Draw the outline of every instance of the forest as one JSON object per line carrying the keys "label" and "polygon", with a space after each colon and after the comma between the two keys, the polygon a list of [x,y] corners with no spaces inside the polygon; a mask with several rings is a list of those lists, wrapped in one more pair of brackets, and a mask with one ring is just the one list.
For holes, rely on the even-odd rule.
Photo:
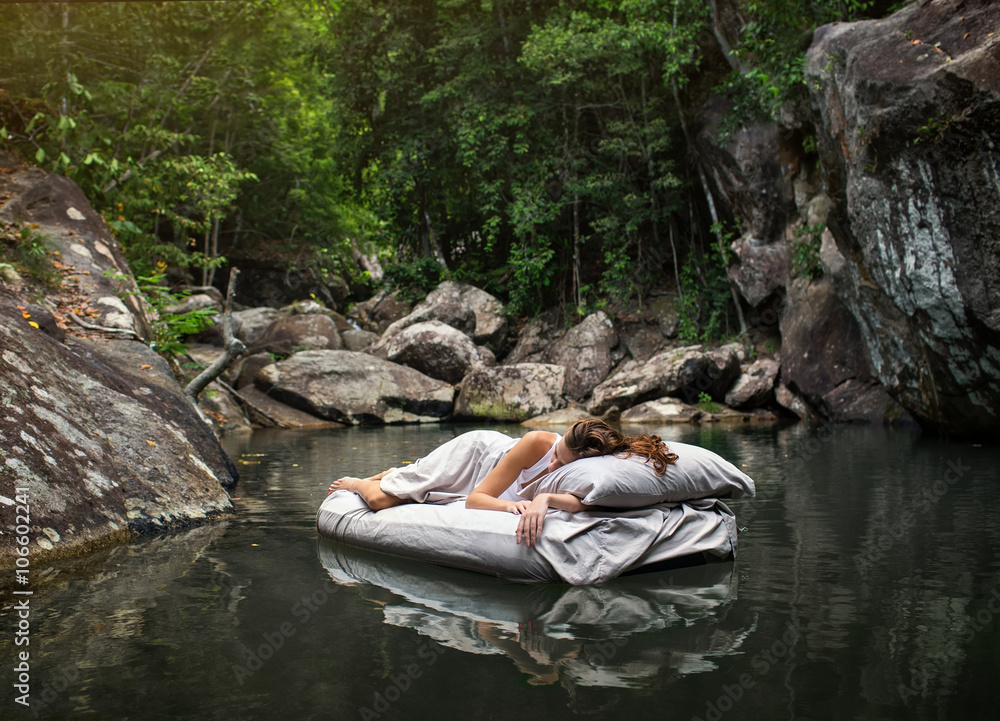
{"label": "forest", "polygon": [[[699,134],[723,146],[729,133],[763,118],[799,117],[793,141],[807,158],[816,147],[803,78],[804,55],[815,28],[824,23],[885,15],[903,5],[856,0],[459,0],[249,0],[245,2],[191,2],[3,4],[0,32],[8,49],[0,79],[0,139],[26,161],[75,180],[105,217],[146,289],[224,283],[228,258],[255,256],[314,274],[318,287],[347,282],[356,301],[385,284],[419,295],[446,278],[472,283],[501,298],[514,315],[527,316],[560,304],[580,314],[630,300],[641,305],[650,294],[676,292],[682,303],[682,330],[692,339],[713,339],[736,331],[735,295],[726,280],[729,240],[740,233],[741,217],[714,199]],[[383,278],[358,264],[361,255],[378,258]],[[721,120],[706,128],[703,108],[722,107]]]}

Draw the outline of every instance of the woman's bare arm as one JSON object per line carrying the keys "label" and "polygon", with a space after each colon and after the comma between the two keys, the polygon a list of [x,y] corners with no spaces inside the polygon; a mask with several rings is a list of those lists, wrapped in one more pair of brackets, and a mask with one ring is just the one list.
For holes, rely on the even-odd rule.
{"label": "woman's bare arm", "polygon": [[583,504],[576,496],[566,493],[541,493],[536,495],[521,515],[515,533],[516,541],[519,545],[523,539],[527,546],[533,545],[540,539],[545,516],[550,507],[571,512],[587,511],[590,507]]}
{"label": "woman's bare arm", "polygon": [[517,504],[511,501],[502,500],[497,498],[514,483],[521,471],[533,465],[548,452],[557,438],[557,434],[543,431],[532,431],[523,436],[467,498],[466,507],[470,508],[513,512]]}

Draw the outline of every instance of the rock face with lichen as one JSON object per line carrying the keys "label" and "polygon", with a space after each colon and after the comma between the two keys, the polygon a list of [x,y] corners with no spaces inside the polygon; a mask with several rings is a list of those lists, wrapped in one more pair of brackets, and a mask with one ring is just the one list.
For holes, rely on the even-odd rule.
{"label": "rock face with lichen", "polygon": [[[6,281],[0,286],[0,501],[5,507],[15,505],[15,496],[26,496],[30,511],[29,549],[33,558],[66,556],[125,539],[129,535],[191,525],[232,510],[225,487],[235,484],[236,473],[210,428],[199,417],[163,359],[143,343],[131,338],[144,334],[149,322],[144,309],[129,292],[135,284],[107,227],[71,180],[34,171],[22,171],[3,175],[3,192],[11,196],[0,210],[2,219],[29,227],[55,251],[64,287],[72,284],[74,302],[91,310],[85,323],[119,331],[114,334],[84,330],[66,320],[65,309],[49,298],[34,304],[21,299],[27,291]],[[0,533],[0,566],[10,565],[15,557],[14,533]]]}
{"label": "rock face with lichen", "polygon": [[1000,4],[941,0],[911,5],[884,20],[827,26],[819,29],[809,54],[807,78],[822,124],[817,137],[828,190],[835,203],[830,227],[844,263],[835,277],[837,292],[858,322],[874,374],[894,397],[926,427],[957,434],[987,434],[1000,427],[1000,198],[1000,43],[994,32],[1000,24]]}

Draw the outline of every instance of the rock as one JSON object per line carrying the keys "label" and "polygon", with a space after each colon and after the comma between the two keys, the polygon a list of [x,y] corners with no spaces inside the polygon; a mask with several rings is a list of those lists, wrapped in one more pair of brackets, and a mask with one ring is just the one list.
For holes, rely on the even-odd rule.
{"label": "rock", "polygon": [[[251,308],[233,312],[234,331],[237,337],[249,347],[255,345],[263,334],[274,322],[288,315],[279,310],[267,307]],[[220,327],[218,323],[215,327]]]}
{"label": "rock", "polygon": [[447,282],[438,287],[435,293],[443,289],[447,292],[452,291],[445,286],[451,286],[457,291],[462,302],[472,308],[475,316],[475,327],[473,339],[477,345],[484,346],[490,349],[495,354],[502,352],[507,339],[508,321],[503,305],[498,299],[482,290],[470,285]]}
{"label": "rock", "polygon": [[222,309],[222,303],[214,297],[208,294],[202,293],[187,296],[178,303],[167,307],[163,309],[163,314],[174,315],[179,315],[205,309],[210,309],[221,313]]}
{"label": "rock", "polygon": [[60,343],[64,342],[66,337],[66,331],[60,326],[58,321],[52,312],[48,309],[30,302],[26,301],[20,304],[26,309],[22,313],[22,317],[29,323],[35,323],[39,330],[47,334]]}
{"label": "rock", "polygon": [[790,253],[787,244],[782,240],[769,244],[763,244],[749,236],[743,236],[732,244],[738,263],[729,269],[729,277],[736,284],[744,298],[754,307],[760,306],[764,301],[770,298],[788,282],[790,267]]}
{"label": "rock", "polygon": [[250,419],[256,426],[269,427],[307,429],[342,428],[344,424],[322,419],[313,415],[291,407],[271,397],[251,385],[242,387],[238,391],[238,398],[245,408]]}
{"label": "rock", "polygon": [[622,322],[618,335],[621,343],[627,350],[629,356],[633,359],[643,361],[647,360],[663,349],[664,337],[658,324],[651,320],[639,319],[640,320]]}
{"label": "rock", "polygon": [[588,410],[595,415],[602,414],[613,406],[629,408],[639,403],[669,395],[680,397],[688,401],[696,401],[703,392],[715,399],[721,399],[739,373],[739,356],[736,343],[706,353],[700,345],[672,349],[662,352],[645,361],[629,361],[616,373],[595,388]]}
{"label": "rock", "polygon": [[521,423],[522,426],[531,427],[539,427],[560,426],[567,427],[578,421],[594,417],[576,404],[569,407],[542,414],[528,419]]}
{"label": "rock", "polygon": [[725,395],[725,404],[736,409],[750,409],[767,405],[772,399],[775,384],[780,367],[779,362],[768,359],[758,359],[746,368]]}
{"label": "rock", "polygon": [[569,398],[579,400],[590,394],[595,386],[606,378],[612,366],[611,350],[618,342],[618,338],[607,316],[602,310],[588,316],[580,323],[567,331],[549,345],[544,352],[544,358],[549,363],[563,366],[566,370],[565,393]]}
{"label": "rock", "polygon": [[817,416],[809,406],[807,402],[783,383],[779,383],[775,390],[775,398],[778,404],[794,415],[803,420],[810,421],[814,421],[819,420]]}
{"label": "rock", "polygon": [[0,174],[0,197],[11,196],[0,208],[0,221],[31,224],[53,254],[57,254],[62,265],[61,274],[73,278],[78,293],[90,301],[87,323],[130,332],[141,338],[151,338],[150,318],[124,257],[110,230],[76,184],[67,178],[33,169]]}
{"label": "rock", "polygon": [[457,299],[450,298],[431,305],[419,304],[409,315],[395,322],[387,328],[378,341],[366,351],[380,358],[387,358],[388,349],[396,336],[411,325],[433,320],[440,322],[453,328],[472,338],[475,326],[475,315],[471,308],[460,303]]}
{"label": "rock", "polygon": [[545,351],[562,327],[560,320],[561,316],[558,308],[552,308],[541,313],[529,321],[519,335],[516,345],[504,361],[508,365],[524,363],[545,363]]}
{"label": "rock", "polygon": [[924,427],[956,435],[994,436],[1000,425],[1000,246],[995,239],[1000,224],[1000,194],[996,150],[1000,141],[1000,45],[985,31],[1000,26],[1000,4],[938,0],[911,4],[883,20],[829,25],[818,29],[808,55],[806,79],[819,113],[817,138],[830,196],[836,200],[831,231],[846,265],[836,278],[836,291],[858,323],[874,376]]}
{"label": "rock", "polygon": [[715,184],[725,199],[735,217],[742,219],[742,234],[756,243],[764,245],[780,240],[783,236],[788,214],[787,209],[792,201],[792,191],[785,179],[792,174],[782,167],[783,151],[780,133],[775,123],[758,121],[743,127],[730,135],[726,147],[720,148],[717,144],[719,118],[730,109],[708,109],[713,114],[695,140],[701,158],[709,159],[714,172]]}
{"label": "rock", "polygon": [[[873,375],[867,359],[867,351],[859,325],[837,297],[832,282],[826,277],[810,282],[797,281],[789,290],[788,302],[781,320],[782,344],[781,376],[783,384],[803,397],[822,417],[837,422],[869,421],[871,409],[880,404],[894,416],[899,414]],[[843,391],[836,390],[849,381],[855,381],[847,387],[876,394],[877,398],[858,404],[844,402]],[[862,410],[859,416],[854,410]]]}
{"label": "rock", "polygon": [[676,398],[664,397],[636,405],[622,413],[620,419],[621,423],[689,423],[697,420],[706,414],[693,405],[687,404]]}
{"label": "rock", "polygon": [[663,337],[668,339],[676,337],[678,332],[679,316],[678,299],[676,294],[669,294],[655,297],[648,303],[648,312],[656,321]]}
{"label": "rock", "polygon": [[14,266],[9,263],[0,263],[0,279],[5,283],[12,285],[20,285],[23,283],[23,279],[14,267]]}
{"label": "rock", "polygon": [[567,370],[559,365],[532,363],[522,363],[475,370],[464,379],[455,405],[455,417],[465,419],[488,419],[498,421],[521,421],[565,407],[563,396]]}
{"label": "rock", "polygon": [[261,369],[275,362],[274,357],[268,353],[258,353],[248,356],[244,356],[239,363],[239,369],[234,384],[235,389],[240,390],[254,384],[254,379]]}
{"label": "rock", "polygon": [[775,422],[779,418],[773,413],[762,409],[750,410],[739,410],[713,403],[714,408],[708,409],[700,405],[686,404],[678,399],[666,397],[640,404],[621,414],[620,421],[623,426],[630,424],[719,423]]}
{"label": "rock", "polygon": [[428,377],[415,370],[363,353],[339,350],[311,350],[297,353],[289,358],[262,369],[257,375],[256,386],[272,397],[292,407],[324,419],[350,424],[366,424],[437,421],[452,412],[454,388],[450,385]]}
{"label": "rock", "polygon": [[279,318],[266,329],[251,348],[250,353],[270,352],[279,355],[290,355],[301,350],[314,350],[318,349],[337,350],[343,348],[343,342],[332,319],[326,315],[316,314],[303,314]]}
{"label": "rock", "polygon": [[408,315],[413,309],[411,304],[399,300],[396,292],[390,294],[382,293],[368,300],[355,304],[348,313],[348,317],[355,321],[363,329],[372,331],[381,335],[394,322]]}
{"label": "rock", "polygon": [[373,332],[363,330],[353,329],[340,332],[346,350],[358,352],[365,350],[374,344],[378,339],[378,335]]}
{"label": "rock", "polygon": [[394,336],[386,348],[387,360],[414,368],[424,374],[455,385],[462,380],[468,372],[476,368],[495,365],[493,354],[487,349],[476,346],[470,338],[456,329],[439,321],[425,321],[407,327]]}
{"label": "rock", "polygon": [[[94,341],[70,338],[64,344],[30,325],[12,300],[0,296],[0,402],[6,410],[0,416],[0,463],[9,482],[0,493],[7,497],[17,487],[27,488],[33,526],[55,530],[55,537],[32,532],[30,550],[35,563],[44,558],[69,555],[125,539],[128,535],[181,527],[230,512],[231,505],[224,487],[234,485],[237,475],[210,428],[202,422],[174,378],[167,363],[144,344],[128,340]],[[0,534],[0,565],[13,565],[14,533]]]}
{"label": "rock", "polygon": [[203,390],[198,399],[198,403],[203,413],[212,425],[218,435],[238,433],[249,433],[253,430],[250,422],[238,401],[228,389],[214,380]]}

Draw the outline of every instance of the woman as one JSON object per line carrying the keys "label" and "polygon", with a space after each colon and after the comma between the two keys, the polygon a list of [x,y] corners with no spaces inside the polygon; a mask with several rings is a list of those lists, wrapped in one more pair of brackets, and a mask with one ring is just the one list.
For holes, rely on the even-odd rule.
{"label": "woman", "polygon": [[412,465],[400,469],[392,468],[366,479],[344,477],[332,483],[328,491],[349,490],[359,495],[371,509],[376,511],[408,502],[448,502],[466,495],[467,508],[503,511],[521,516],[515,533],[517,544],[523,539],[528,547],[538,541],[547,509],[552,508],[574,512],[587,509],[574,495],[542,493],[529,500],[520,496],[520,491],[528,484],[566,464],[581,458],[612,454],[624,457],[635,454],[652,461],[657,474],[663,474],[666,467],[677,459],[658,436],[643,434],[626,437],[601,420],[589,419],[572,424],[564,436],[544,431],[532,431],[516,441],[497,431],[474,431],[455,437]]}

